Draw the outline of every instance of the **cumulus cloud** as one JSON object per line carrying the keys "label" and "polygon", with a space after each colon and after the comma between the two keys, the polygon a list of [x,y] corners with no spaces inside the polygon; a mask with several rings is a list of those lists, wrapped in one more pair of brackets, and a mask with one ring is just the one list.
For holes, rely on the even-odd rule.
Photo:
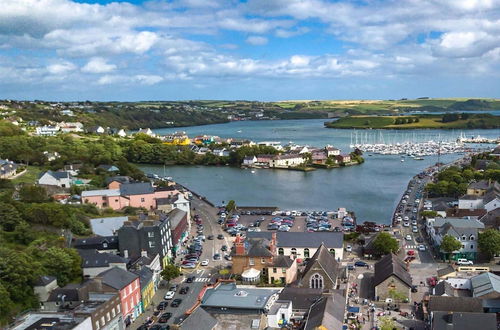
{"label": "cumulus cloud", "polygon": [[264,45],[268,43],[268,39],[264,37],[260,36],[251,36],[246,39],[246,43],[247,43],[251,45],[258,46]]}
{"label": "cumulus cloud", "polygon": [[116,65],[112,64],[108,64],[105,59],[99,57],[95,57],[90,60],[84,67],[81,68],[82,72],[91,73],[108,73],[115,70],[117,68]]}
{"label": "cumulus cloud", "polygon": [[153,85],[158,83],[164,80],[164,78],[160,76],[156,75],[144,74],[133,75],[135,76],[117,75],[105,75],[99,78],[97,82],[100,85],[108,85],[113,84],[128,85],[132,84],[149,85]]}
{"label": "cumulus cloud", "polygon": [[60,62],[51,64],[47,66],[47,70],[50,74],[57,75],[63,75],[75,70],[77,67],[73,63],[66,61],[62,61]]}

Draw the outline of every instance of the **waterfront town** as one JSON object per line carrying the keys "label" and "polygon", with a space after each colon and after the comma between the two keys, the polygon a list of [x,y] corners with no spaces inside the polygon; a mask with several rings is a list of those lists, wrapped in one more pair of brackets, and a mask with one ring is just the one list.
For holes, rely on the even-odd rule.
{"label": "waterfront town", "polygon": [[[358,223],[355,212],[342,207],[332,210],[282,210],[278,207],[239,206],[238,201],[210,201],[176,182],[174,178],[148,174],[141,180],[135,179],[117,164],[101,164],[94,169],[103,179],[100,189],[88,189],[91,180],[78,177],[89,164],[67,164],[41,173],[18,190],[19,198],[27,200],[35,194],[48,194],[53,202],[65,206],[85,206],[94,209],[97,216],[88,218],[89,231],[84,235],[63,230],[61,245],[76,252],[81,273],[70,282],[51,272],[41,274],[31,283],[38,307],[12,316],[8,323],[11,329],[214,329],[464,329],[478,323],[485,329],[496,329],[500,310],[500,269],[496,257],[500,252],[499,226],[500,190],[497,167],[500,161],[500,145],[482,153],[470,153],[451,164],[435,164],[412,178],[395,209],[390,226],[370,222]],[[293,159],[293,150],[276,157],[260,155],[244,159],[242,165],[278,167],[282,159]],[[26,175],[26,167],[9,160],[0,160],[2,179],[14,181]],[[186,143],[202,150],[212,137],[203,136],[190,139],[182,133],[161,138],[166,143]],[[312,150],[312,155],[339,156],[339,149],[328,147]],[[46,154],[56,164],[60,154]],[[278,149],[282,147],[274,143],[266,143]],[[307,146],[296,150],[299,155]],[[241,141],[231,141],[236,147]]]}

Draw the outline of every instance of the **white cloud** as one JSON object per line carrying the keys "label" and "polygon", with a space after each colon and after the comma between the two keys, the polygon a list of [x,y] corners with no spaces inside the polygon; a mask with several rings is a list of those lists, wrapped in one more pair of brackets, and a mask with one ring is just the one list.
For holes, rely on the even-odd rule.
{"label": "white cloud", "polygon": [[164,78],[160,76],[156,75],[142,74],[132,76],[120,75],[104,75],[98,79],[97,83],[101,85],[109,85],[113,84],[128,85],[132,84],[149,85],[153,85],[158,83],[164,80]]}
{"label": "white cloud", "polygon": [[258,46],[264,45],[268,43],[268,39],[264,37],[260,36],[251,36],[246,39],[246,43],[247,43],[251,45]]}
{"label": "white cloud", "polygon": [[66,61],[61,61],[61,62],[48,65],[46,68],[49,73],[55,75],[64,75],[70,72],[75,70],[77,67],[73,63]]}
{"label": "white cloud", "polygon": [[82,72],[91,73],[108,73],[115,70],[117,68],[116,65],[112,64],[108,64],[105,59],[98,57],[94,57],[83,67],[81,68]]}

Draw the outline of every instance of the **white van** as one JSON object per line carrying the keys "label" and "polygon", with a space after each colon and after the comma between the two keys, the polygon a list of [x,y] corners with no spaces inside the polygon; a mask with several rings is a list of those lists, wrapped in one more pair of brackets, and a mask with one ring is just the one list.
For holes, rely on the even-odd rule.
{"label": "white van", "polygon": [[457,264],[460,265],[473,265],[473,261],[465,259],[457,259]]}

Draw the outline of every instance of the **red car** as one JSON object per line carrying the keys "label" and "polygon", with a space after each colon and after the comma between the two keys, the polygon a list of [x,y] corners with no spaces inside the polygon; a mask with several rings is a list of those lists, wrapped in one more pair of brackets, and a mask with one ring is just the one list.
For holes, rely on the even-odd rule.
{"label": "red car", "polygon": [[437,282],[437,278],[435,277],[429,277],[428,279],[427,277],[427,282],[429,286],[433,287],[436,286]]}
{"label": "red car", "polygon": [[414,256],[415,255],[415,251],[413,250],[409,250],[408,252],[407,250],[407,255],[410,256]]}

